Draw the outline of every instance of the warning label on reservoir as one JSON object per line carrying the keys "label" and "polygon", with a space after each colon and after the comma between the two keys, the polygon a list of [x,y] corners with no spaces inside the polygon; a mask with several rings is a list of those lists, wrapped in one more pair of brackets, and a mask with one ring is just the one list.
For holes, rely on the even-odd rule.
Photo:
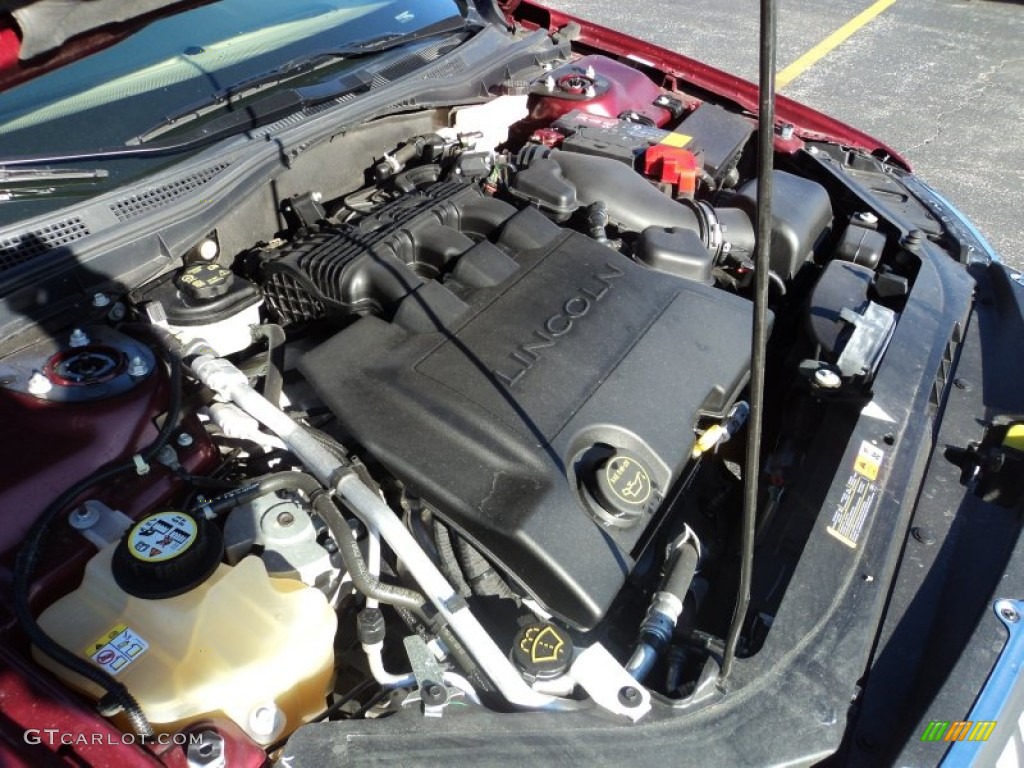
{"label": "warning label on reservoir", "polygon": [[869,515],[875,504],[878,491],[876,483],[884,457],[884,452],[871,442],[864,441],[861,445],[851,473],[847,481],[842,495],[833,513],[830,524],[827,528],[827,532],[849,547],[856,548]]}
{"label": "warning label on reservoir", "polygon": [[119,623],[85,649],[85,653],[98,665],[114,676],[132,663],[149,648],[148,643],[139,635],[127,626]]}

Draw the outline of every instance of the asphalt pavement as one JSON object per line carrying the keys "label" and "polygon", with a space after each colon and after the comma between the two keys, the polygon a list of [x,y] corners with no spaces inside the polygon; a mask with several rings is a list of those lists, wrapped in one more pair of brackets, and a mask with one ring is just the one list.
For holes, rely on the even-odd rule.
{"label": "asphalt pavement", "polygon": [[[788,80],[780,92],[883,140],[906,157],[920,175],[969,217],[1009,265],[1024,269],[1024,3],[983,0],[852,0],[779,0],[778,65]],[[756,80],[758,68],[758,0],[646,0],[642,3],[613,0],[545,0],[551,6],[650,41],[749,80]]]}

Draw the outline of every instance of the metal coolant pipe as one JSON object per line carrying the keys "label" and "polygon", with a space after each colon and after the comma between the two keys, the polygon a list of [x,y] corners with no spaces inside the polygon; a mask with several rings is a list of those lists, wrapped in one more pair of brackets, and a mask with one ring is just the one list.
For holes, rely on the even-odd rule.
{"label": "metal coolant pipe", "polygon": [[201,382],[222,397],[229,400],[280,437],[324,486],[331,489],[369,527],[374,528],[408,569],[423,591],[504,698],[515,707],[533,710],[568,710],[581,708],[582,703],[536,692],[529,687],[454,589],[398,518],[376,493],[351,472],[328,450],[300,425],[252,388],[245,374],[225,359],[204,355],[192,360],[191,369]]}

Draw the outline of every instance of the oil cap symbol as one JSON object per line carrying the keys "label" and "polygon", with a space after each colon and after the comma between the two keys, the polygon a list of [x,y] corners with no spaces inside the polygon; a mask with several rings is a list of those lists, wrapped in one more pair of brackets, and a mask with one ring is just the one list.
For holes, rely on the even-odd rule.
{"label": "oil cap symbol", "polygon": [[634,455],[618,451],[598,466],[595,479],[595,493],[597,500],[604,509],[620,517],[633,519],[644,511],[653,494],[651,476],[645,465]]}

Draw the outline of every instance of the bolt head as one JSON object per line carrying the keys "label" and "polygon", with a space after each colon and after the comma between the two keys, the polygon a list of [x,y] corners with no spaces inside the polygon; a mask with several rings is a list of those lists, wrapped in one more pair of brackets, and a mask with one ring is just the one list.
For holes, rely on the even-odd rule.
{"label": "bolt head", "polygon": [[189,447],[193,444],[194,440],[190,434],[186,432],[182,432],[177,436],[176,440],[178,447]]}
{"label": "bolt head", "polygon": [[423,688],[421,692],[421,698],[425,704],[430,705],[442,704],[445,700],[445,690],[440,684],[430,683]]}
{"label": "bolt head", "polygon": [[53,385],[46,375],[39,371],[35,371],[29,379],[27,387],[29,393],[36,395],[44,395],[52,390]]}
{"label": "bolt head", "polygon": [[630,708],[639,706],[642,702],[642,696],[639,690],[633,686],[625,686],[619,690],[618,697],[620,703],[624,706]]}
{"label": "bolt head", "polygon": [[838,389],[842,384],[841,378],[836,372],[829,368],[820,368],[814,372],[814,383],[819,387],[825,389]]}
{"label": "bolt head", "polygon": [[149,372],[149,368],[145,360],[140,356],[136,355],[130,360],[127,372],[131,377],[136,378],[144,376]]}
{"label": "bolt head", "polygon": [[92,298],[92,306],[96,308],[103,308],[109,306],[112,300],[105,294],[97,291]]}
{"label": "bolt head", "polygon": [[781,125],[779,133],[780,137],[784,140],[788,140],[793,138],[795,132],[794,125],[787,123]]}
{"label": "bolt head", "polygon": [[878,221],[878,217],[874,213],[870,212],[860,212],[855,217],[857,220],[867,224],[876,224]]}
{"label": "bolt head", "polygon": [[283,527],[287,527],[292,525],[295,521],[294,515],[290,512],[285,511],[279,514],[276,519],[278,524]]}
{"label": "bolt head", "polygon": [[68,345],[73,348],[78,348],[86,346],[90,344],[90,340],[87,334],[81,328],[75,328],[70,335]]}
{"label": "bolt head", "polygon": [[1010,603],[1004,601],[1002,605],[999,608],[999,614],[1001,618],[1010,623],[1016,623],[1020,621],[1020,614],[1016,608]]}
{"label": "bolt head", "polygon": [[930,530],[926,528],[918,526],[913,526],[911,530],[912,537],[917,541],[923,544],[928,545],[933,544],[935,540]]}

